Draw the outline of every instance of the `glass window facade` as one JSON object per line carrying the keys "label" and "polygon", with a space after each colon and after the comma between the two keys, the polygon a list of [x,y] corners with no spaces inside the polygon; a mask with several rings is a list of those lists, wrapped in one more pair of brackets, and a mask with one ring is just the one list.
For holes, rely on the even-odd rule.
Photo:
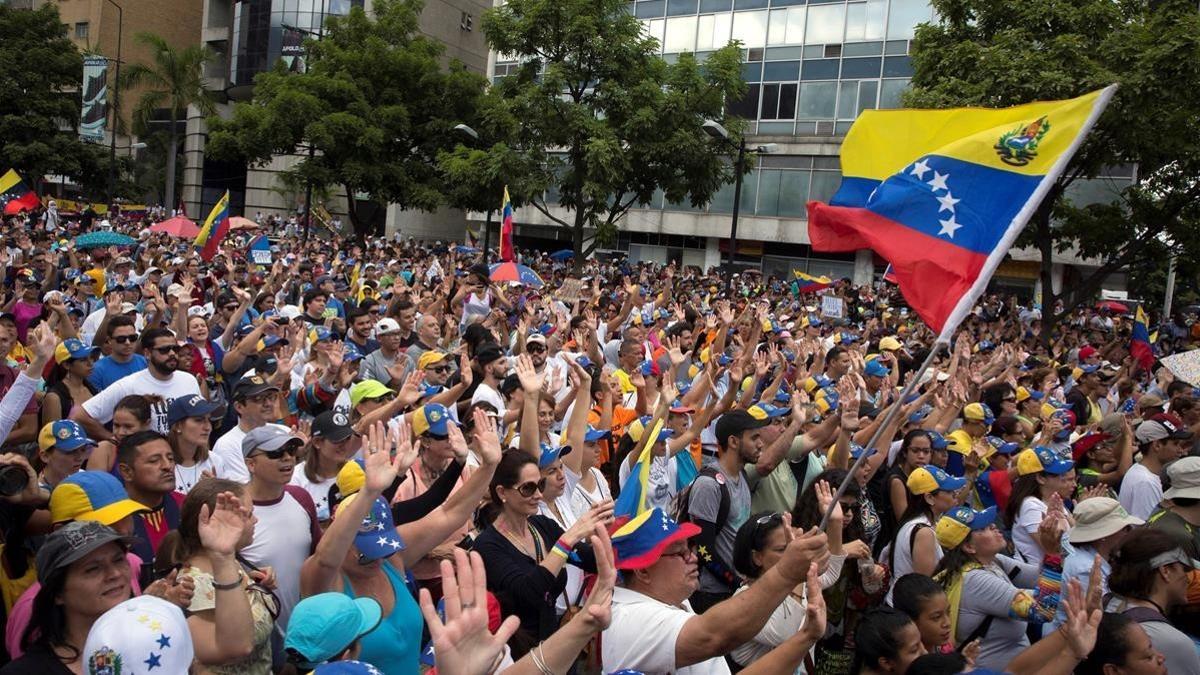
{"label": "glass window facade", "polygon": [[269,69],[280,56],[285,26],[296,29],[303,33],[316,33],[320,30],[322,17],[347,15],[353,6],[363,7],[363,0],[235,0],[233,8],[233,34],[230,64],[230,77],[232,85],[252,85],[254,75]]}

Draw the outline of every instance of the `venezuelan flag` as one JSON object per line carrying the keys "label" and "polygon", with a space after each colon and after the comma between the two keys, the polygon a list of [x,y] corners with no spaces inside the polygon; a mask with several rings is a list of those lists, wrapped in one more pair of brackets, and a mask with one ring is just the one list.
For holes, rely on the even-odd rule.
{"label": "venezuelan flag", "polygon": [[24,211],[31,211],[41,206],[41,203],[35,192],[28,187],[18,173],[10,168],[0,179],[0,205],[3,209],[3,215],[14,215]]}
{"label": "venezuelan flag", "polygon": [[1148,329],[1148,322],[1143,309],[1139,304],[1137,309],[1133,326],[1129,350],[1131,355],[1144,370],[1148,370],[1152,368],[1155,356],[1154,349]]}
{"label": "venezuelan flag", "polygon": [[994,271],[1116,91],[1114,85],[1072,100],[1034,103],[1005,109],[868,110],[854,123],[841,147],[843,182],[829,204],[809,202],[809,234],[814,251],[839,252],[870,248],[889,261],[908,304],[947,342],[983,290]]}
{"label": "venezuelan flag", "polygon": [[201,249],[200,253],[202,260],[211,261],[215,256],[221,242],[228,232],[230,227],[229,220],[229,194],[228,189],[222,197],[214,206],[195,240],[194,245]]}
{"label": "venezuelan flag", "polygon": [[515,251],[513,241],[513,208],[507,187],[505,185],[502,204],[502,218],[500,234],[500,257],[502,262],[515,262]]}
{"label": "venezuelan flag", "polygon": [[806,274],[797,270],[792,270],[796,280],[797,293],[811,293],[826,289],[832,285],[833,281],[829,278],[825,276],[818,277]]}

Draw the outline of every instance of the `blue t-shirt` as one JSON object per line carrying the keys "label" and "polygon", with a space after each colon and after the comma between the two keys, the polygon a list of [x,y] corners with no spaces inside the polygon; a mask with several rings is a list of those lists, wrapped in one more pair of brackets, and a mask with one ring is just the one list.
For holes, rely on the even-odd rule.
{"label": "blue t-shirt", "polygon": [[106,356],[98,360],[94,365],[93,371],[88,381],[98,390],[102,390],[121,378],[135,373],[147,368],[147,361],[145,357],[135,352],[128,363],[119,363],[110,356]]}

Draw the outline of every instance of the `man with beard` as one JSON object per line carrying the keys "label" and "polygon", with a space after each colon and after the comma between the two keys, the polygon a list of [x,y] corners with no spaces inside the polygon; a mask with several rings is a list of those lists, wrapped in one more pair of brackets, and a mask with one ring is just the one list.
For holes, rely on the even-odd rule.
{"label": "man with beard", "polygon": [[99,440],[112,440],[112,434],[103,426],[111,421],[115,407],[124,397],[137,394],[153,399],[151,427],[164,435],[168,431],[167,416],[167,402],[175,398],[201,395],[198,382],[192,374],[177,370],[179,345],[177,339],[171,331],[161,328],[153,328],[143,332],[140,340],[141,346],[148,359],[148,365],[146,369],[120,379],[75,409],[70,417],[81,424],[92,438]]}
{"label": "man with beard", "polygon": [[480,401],[485,401],[494,406],[496,410],[503,411],[507,409],[504,398],[500,391],[500,385],[507,374],[509,367],[508,361],[499,345],[492,343],[484,343],[476,352],[475,359],[482,376],[481,380],[471,400],[472,405]]}
{"label": "man with beard", "polygon": [[167,533],[179,527],[183,495],[175,491],[175,466],[172,447],[165,436],[155,431],[148,430],[133,433],[122,441],[117,450],[117,467],[129,498],[149,509],[133,516],[135,542],[131,550],[142,559],[142,588],[146,587],[154,574],[154,560],[160,544]]}
{"label": "man with beard", "polygon": [[690,599],[693,609],[699,613],[732,596],[738,584],[733,565],[733,550],[737,531],[750,516],[751,500],[749,481],[744,470],[746,464],[756,464],[763,449],[762,429],[769,420],[759,420],[744,410],[735,410],[721,416],[716,423],[715,433],[719,449],[716,464],[705,467],[692,485],[686,503],[690,521],[700,527],[700,534],[695,538],[700,565],[699,587]]}

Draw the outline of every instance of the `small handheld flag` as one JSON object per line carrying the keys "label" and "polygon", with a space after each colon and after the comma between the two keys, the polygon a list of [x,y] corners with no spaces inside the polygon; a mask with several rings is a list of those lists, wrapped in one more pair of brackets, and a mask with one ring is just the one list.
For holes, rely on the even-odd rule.
{"label": "small handheld flag", "polygon": [[502,218],[500,234],[500,257],[502,262],[515,262],[515,251],[513,243],[513,208],[507,187],[505,185],[502,206]]}
{"label": "small handheld flag", "polygon": [[24,211],[31,211],[41,205],[36,193],[26,185],[18,173],[10,168],[0,179],[0,204],[3,208],[3,215],[14,215]]}
{"label": "small handheld flag", "polygon": [[832,253],[871,248],[893,265],[893,272],[908,303],[946,344],[959,324],[965,318],[1022,230],[1111,99],[1117,85],[1066,101],[1038,102],[1005,109],[964,108],[940,110],[867,110],[853,124],[840,149],[844,180],[829,204],[809,202],[809,233],[813,250]]}
{"label": "small handheld flag", "polygon": [[1130,354],[1142,369],[1147,371],[1151,369],[1155,358],[1154,349],[1148,329],[1148,322],[1143,308],[1139,305],[1136,310],[1135,321],[1132,328],[1131,342],[1129,348]]}
{"label": "small handheld flag", "polygon": [[221,242],[230,229],[229,216],[229,194],[228,189],[222,197],[214,206],[196,238],[194,245],[201,249],[200,254],[204,261],[211,261],[218,251]]}
{"label": "small handheld flag", "polygon": [[833,281],[824,275],[819,277],[806,274],[797,270],[792,270],[797,282],[797,289],[799,293],[811,293],[826,289],[833,285]]}

